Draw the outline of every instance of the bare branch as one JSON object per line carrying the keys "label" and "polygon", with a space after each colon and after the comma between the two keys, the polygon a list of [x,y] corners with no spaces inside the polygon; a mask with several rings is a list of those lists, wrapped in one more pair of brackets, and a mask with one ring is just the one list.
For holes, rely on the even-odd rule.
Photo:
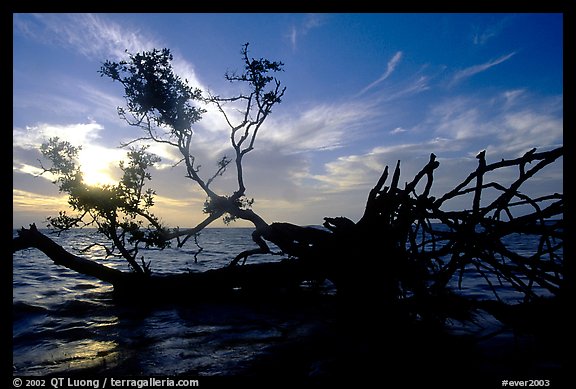
{"label": "bare branch", "polygon": [[186,240],[178,243],[178,247],[182,247],[188,238],[193,236],[204,229],[205,227],[209,225],[214,221],[220,218],[225,213],[222,211],[211,214],[194,228],[180,230],[180,228],[170,232],[164,232],[163,236],[165,240],[169,240],[180,237],[185,236]]}

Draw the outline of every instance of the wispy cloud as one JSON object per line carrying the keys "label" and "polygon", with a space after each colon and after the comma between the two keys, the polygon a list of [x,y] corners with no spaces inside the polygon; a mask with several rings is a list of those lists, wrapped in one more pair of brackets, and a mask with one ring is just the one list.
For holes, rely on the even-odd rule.
{"label": "wispy cloud", "polygon": [[427,118],[412,132],[428,133],[448,139],[473,154],[482,149],[490,149],[492,152],[510,156],[525,152],[534,147],[544,147],[561,144],[563,140],[563,125],[562,102],[561,96],[555,96],[544,98],[538,98],[528,95],[510,104],[508,93],[498,93],[494,98],[476,98],[463,96],[447,98],[431,108]]}
{"label": "wispy cloud", "polygon": [[430,77],[422,75],[410,80],[407,84],[402,86],[396,90],[391,91],[390,93],[380,97],[379,100],[382,102],[388,102],[402,98],[408,96],[414,95],[425,91],[430,89]]}
{"label": "wispy cloud", "polygon": [[296,115],[293,114],[271,117],[259,140],[271,143],[276,147],[280,147],[287,153],[324,150],[333,150],[358,139],[355,131],[367,127],[369,122],[374,120],[376,114],[369,103],[354,103],[328,104],[323,104],[312,107]]}
{"label": "wispy cloud", "polygon": [[[54,83],[59,86],[58,93],[44,94],[15,94],[13,106],[23,109],[41,110],[50,114],[57,114],[61,121],[71,120],[71,124],[44,124],[14,129],[15,145],[25,148],[31,146],[36,147],[48,138],[55,136],[68,140],[75,145],[92,144],[104,128],[101,124],[95,122],[87,123],[76,123],[78,116],[97,117],[106,122],[121,124],[117,116],[116,107],[123,106],[125,102],[121,97],[121,86],[117,85],[119,95],[113,95],[89,82],[61,75]],[[60,46],[99,62],[105,59],[117,60],[126,58],[126,50],[133,53],[166,46],[158,40],[126,25],[120,25],[104,15],[96,14],[27,14],[14,16],[14,30],[30,39],[47,44]],[[176,74],[187,80],[191,86],[206,89],[197,77],[192,64],[173,52],[174,58],[172,64]],[[222,128],[221,118],[214,107],[208,107],[208,111],[204,116],[202,129],[219,133]],[[171,155],[160,148],[159,154],[171,160]]]}
{"label": "wispy cloud", "polygon": [[[124,105],[125,101],[121,96],[120,87],[116,96],[102,90],[99,85],[90,84],[86,79],[69,76],[59,76],[51,79],[50,83],[55,85],[52,90],[40,87],[31,91],[26,89],[18,89],[13,96],[13,106],[15,112],[34,112],[36,117],[58,118],[59,122],[73,123],[86,118],[98,118],[99,122],[106,122],[119,123],[116,107]],[[18,82],[27,82],[28,78],[20,78]],[[95,70],[93,79],[100,81]],[[28,115],[19,115],[29,120]]]}
{"label": "wispy cloud", "polygon": [[502,121],[503,130],[499,136],[500,142],[493,145],[493,149],[521,153],[535,147],[542,145],[546,146],[551,145],[558,145],[563,143],[563,119],[552,113],[541,111],[535,111],[531,109],[520,111],[512,112],[503,116]]}
{"label": "wispy cloud", "polygon": [[319,27],[324,24],[324,17],[319,14],[307,14],[302,22],[298,25],[292,25],[290,29],[288,36],[292,49],[292,50],[296,50],[298,43],[300,39],[308,34],[311,30]]}
{"label": "wispy cloud", "polygon": [[395,128],[389,132],[391,133],[389,134],[398,134],[402,133],[407,132],[407,130],[401,127],[397,127]]}
{"label": "wispy cloud", "polygon": [[106,19],[102,15],[81,13],[75,14],[51,14],[47,14],[15,15],[14,22],[15,29],[29,38],[42,42],[60,45],[74,50],[90,58],[100,59],[104,56],[114,55],[117,59],[123,57],[125,50],[132,51],[148,50],[157,46],[159,42],[145,36],[139,31],[132,31]]}
{"label": "wispy cloud", "polygon": [[376,86],[385,80],[389,78],[396,68],[401,59],[403,55],[402,51],[397,51],[394,55],[387,63],[386,71],[376,80],[361,90],[356,96],[356,97],[360,96]]}
{"label": "wispy cloud", "polygon": [[[21,33],[31,39],[48,44],[55,44],[72,50],[94,60],[101,61],[106,59],[115,60],[126,59],[126,51],[133,53],[166,47],[166,44],[154,37],[149,33],[145,33],[138,29],[133,29],[128,26],[121,25],[100,14],[91,14],[80,13],[76,14],[47,14],[15,15],[14,20],[15,31]],[[176,72],[183,78],[187,79],[192,86],[205,89],[195,74],[193,65],[174,54],[173,66]]]}
{"label": "wispy cloud", "polygon": [[493,23],[483,26],[479,26],[477,25],[473,26],[473,35],[472,40],[475,45],[483,45],[493,38],[499,36],[502,32],[510,17],[505,17]]}
{"label": "wispy cloud", "polygon": [[493,60],[487,62],[482,64],[472,66],[459,71],[454,75],[452,79],[450,84],[451,86],[465,79],[487,70],[491,68],[508,60],[516,54],[516,52],[512,52]]}
{"label": "wispy cloud", "polygon": [[398,127],[388,133],[392,135],[408,131],[414,134],[407,143],[388,142],[381,140],[365,153],[342,154],[337,158],[324,164],[324,172],[309,175],[305,177],[317,185],[318,193],[353,192],[360,188],[365,191],[374,184],[385,165],[393,166],[398,160],[402,160],[402,177],[407,180],[413,177],[425,164],[431,152],[435,153],[446,170],[438,177],[437,190],[444,191],[451,189],[458,181],[475,168],[477,161],[475,157],[479,150],[487,149],[487,154],[494,158],[512,158],[522,154],[534,147],[541,149],[556,147],[563,143],[562,99],[557,97],[525,99],[512,105],[505,103],[508,94],[504,93],[492,98],[474,98],[464,96],[446,99],[431,108],[427,116],[417,126],[408,128]]}
{"label": "wispy cloud", "polygon": [[17,128],[13,129],[13,145],[24,149],[37,148],[50,137],[58,137],[66,140],[76,146],[80,146],[90,144],[100,138],[100,132],[105,128],[97,122],[92,122],[88,123],[79,123],[67,125],[55,125],[44,123],[24,128]]}
{"label": "wispy cloud", "polygon": [[512,106],[518,102],[526,93],[526,89],[515,89],[513,90],[508,90],[503,92],[501,97],[504,99],[504,104],[508,107]]}
{"label": "wispy cloud", "polygon": [[42,210],[48,208],[53,209],[54,213],[67,205],[67,196],[61,196],[55,197],[51,195],[43,195],[19,189],[13,189],[13,204],[18,207],[33,210]]}
{"label": "wispy cloud", "polygon": [[44,174],[44,178],[48,179],[53,182],[56,178],[52,173],[48,172],[44,172],[44,170],[37,166],[30,165],[26,163],[24,163],[14,160],[13,163],[13,173],[21,173],[29,175],[38,177]]}
{"label": "wispy cloud", "polygon": [[424,142],[412,143],[406,143],[390,146],[375,146],[366,153],[342,156],[335,160],[324,164],[325,171],[320,174],[310,175],[308,179],[315,180],[320,191],[324,193],[356,193],[361,194],[359,200],[363,200],[363,196],[377,181],[385,166],[393,169],[397,161],[401,161],[402,180],[410,180],[427,163],[431,150],[440,155],[444,152],[448,151],[454,146],[449,141],[434,138]]}

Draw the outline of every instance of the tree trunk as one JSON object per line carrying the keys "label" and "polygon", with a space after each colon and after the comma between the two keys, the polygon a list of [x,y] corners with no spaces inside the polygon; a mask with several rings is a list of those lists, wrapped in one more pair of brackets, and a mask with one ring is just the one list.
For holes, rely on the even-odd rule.
{"label": "tree trunk", "polygon": [[304,281],[316,281],[325,279],[326,275],[317,267],[298,259],[288,259],[278,262],[231,266],[199,273],[189,273],[169,275],[150,275],[116,270],[70,253],[48,237],[38,231],[35,225],[31,225],[29,229],[22,228],[18,233],[18,237],[13,240],[13,252],[29,248],[36,248],[46,254],[54,263],[68,268],[77,272],[113,284],[115,295],[119,298],[133,298],[148,301],[152,299],[165,300],[168,295],[171,301],[177,300],[192,301],[258,295],[272,297],[290,290],[296,290]]}
{"label": "tree trunk", "polygon": [[29,229],[22,228],[18,233],[18,237],[13,240],[13,252],[29,248],[34,248],[38,249],[48,256],[55,264],[63,266],[79,273],[93,277],[109,283],[116,284],[124,277],[124,273],[118,270],[110,268],[87,259],[71,254],[48,237],[37,230],[36,226],[32,224]]}

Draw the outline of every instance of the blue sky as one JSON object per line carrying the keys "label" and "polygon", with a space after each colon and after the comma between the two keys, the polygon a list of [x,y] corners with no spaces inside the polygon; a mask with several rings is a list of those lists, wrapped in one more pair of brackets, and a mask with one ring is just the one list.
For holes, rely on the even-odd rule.
{"label": "blue sky", "polygon": [[[240,47],[249,41],[251,56],[283,61],[285,71],[278,76],[287,88],[282,103],[275,108],[257,139],[255,150],[244,159],[247,196],[255,198],[254,210],[268,221],[286,221],[301,224],[320,224],[325,216],[346,216],[356,221],[363,212],[366,196],[386,165],[392,167],[401,159],[401,182],[409,181],[434,152],[439,162],[433,193],[445,194],[477,167],[476,153],[485,149],[488,163],[519,156],[534,147],[543,151],[563,145],[563,14],[441,14],[348,13],[244,14],[147,13],[57,14],[13,14],[13,218],[15,227],[35,222],[42,226],[45,218],[66,207],[65,200],[47,176],[38,177],[39,144],[54,135],[84,147],[80,160],[88,178],[96,182],[113,182],[118,176],[117,164],[126,151],[118,148],[119,144],[140,134],[117,118],[116,107],[124,104],[121,87],[96,73],[104,60],[123,60],[125,53],[167,47],[174,53],[174,69],[193,86],[226,96],[232,86],[222,77],[227,70],[242,69]],[[163,158],[150,183],[158,195],[155,213],[171,226],[193,226],[202,220],[203,193],[184,177],[184,167],[170,167],[178,158],[173,151],[157,145],[151,149]],[[218,159],[230,150],[226,124],[213,108],[197,126],[193,151],[209,178]],[[529,195],[562,192],[562,161],[547,169],[524,190]],[[221,192],[232,191],[234,179],[232,170],[213,185]],[[508,181],[516,173],[503,172],[494,179]],[[466,202],[451,204],[458,209],[472,206]]]}

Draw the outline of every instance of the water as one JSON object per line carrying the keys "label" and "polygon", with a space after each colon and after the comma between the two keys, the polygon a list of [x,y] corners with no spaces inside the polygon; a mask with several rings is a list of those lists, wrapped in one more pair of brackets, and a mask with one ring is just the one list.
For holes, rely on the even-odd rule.
{"label": "water", "polygon": [[[202,304],[153,306],[121,304],[113,302],[111,286],[54,264],[39,250],[23,250],[13,255],[13,372],[17,375],[42,375],[81,372],[113,372],[132,375],[164,375],[187,374],[199,376],[239,375],[246,371],[254,361],[266,357],[272,349],[287,345],[304,336],[315,336],[333,317],[330,304],[323,300],[287,305],[269,303],[247,304]],[[195,263],[194,254],[197,249],[191,241],[186,249],[145,250],[146,259],[152,261],[152,270],[157,273],[196,272],[221,267],[229,263],[237,253],[253,247],[250,239],[251,229],[206,229],[198,239],[204,249]],[[501,347],[502,341],[512,341],[512,335],[500,331],[496,321],[484,315],[473,323],[450,322],[453,333],[481,335],[497,333],[498,337],[489,337]],[[72,251],[95,242],[95,231],[79,230],[52,239]],[[473,272],[465,277],[461,293],[488,298],[493,296],[483,279]],[[104,259],[104,252],[95,246],[81,255],[118,269],[127,270],[125,260],[113,258]],[[248,261],[277,260],[269,256],[255,256]],[[325,285],[327,298],[334,291]],[[511,291],[510,298],[518,297]]]}

